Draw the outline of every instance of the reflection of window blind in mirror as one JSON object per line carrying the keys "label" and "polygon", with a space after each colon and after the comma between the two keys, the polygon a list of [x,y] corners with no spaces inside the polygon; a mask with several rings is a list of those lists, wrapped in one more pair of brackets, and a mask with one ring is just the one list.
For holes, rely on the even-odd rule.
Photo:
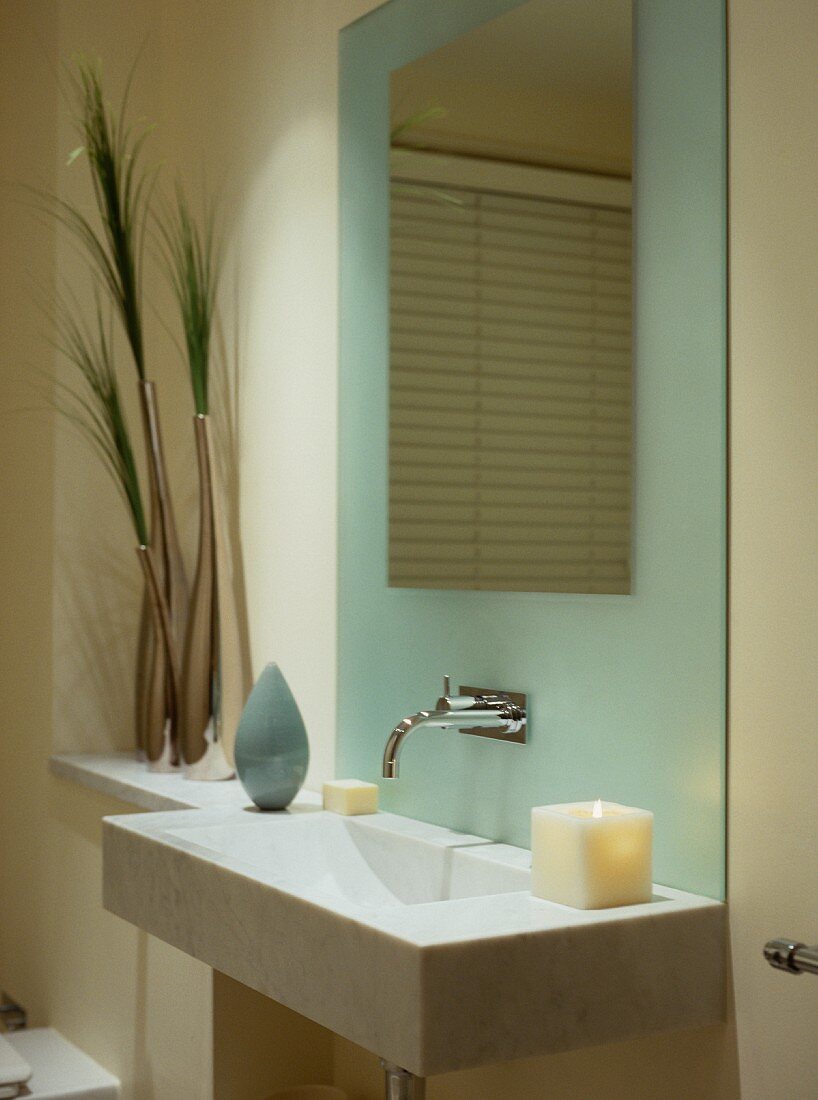
{"label": "reflection of window blind in mirror", "polygon": [[427,186],[393,182],[391,236],[390,483],[389,584],[404,587],[602,593],[630,592],[631,499],[631,216],[629,210],[445,186]]}

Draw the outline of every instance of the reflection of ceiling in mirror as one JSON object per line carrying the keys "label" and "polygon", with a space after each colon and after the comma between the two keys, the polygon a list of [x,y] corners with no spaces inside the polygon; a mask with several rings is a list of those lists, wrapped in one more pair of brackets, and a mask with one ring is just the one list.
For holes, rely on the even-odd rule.
{"label": "reflection of ceiling in mirror", "polygon": [[631,0],[532,0],[398,71],[392,75],[392,120],[402,119],[433,102],[445,108],[445,117],[414,128],[405,137],[405,143],[459,152],[623,175],[630,175],[631,121]]}

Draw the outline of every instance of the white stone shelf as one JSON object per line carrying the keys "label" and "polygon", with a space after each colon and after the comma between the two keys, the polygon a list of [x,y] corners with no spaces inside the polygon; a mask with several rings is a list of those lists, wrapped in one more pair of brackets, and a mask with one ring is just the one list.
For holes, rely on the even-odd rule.
{"label": "white stone shelf", "polygon": [[208,783],[152,772],[129,755],[68,754],[51,757],[51,773],[156,813],[106,817],[103,836],[103,888],[105,908],[248,986],[422,1076],[718,1022],[724,1018],[726,937],[725,905],[658,885],[650,903],[608,910],[580,911],[532,897],[529,888],[529,852],[385,813],[345,819],[321,811],[320,795],[302,791],[287,812],[259,814],[236,780]]}
{"label": "white stone shelf", "polygon": [[154,811],[177,810],[250,805],[250,800],[237,779],[214,782],[206,782],[186,779],[182,773],[165,774],[150,772],[145,763],[126,753],[111,754],[61,754],[50,757],[49,768],[53,775],[111,796],[145,810]]}
{"label": "white stone shelf", "polygon": [[725,1016],[725,905],[658,885],[650,902],[604,910],[576,910],[530,894],[529,852],[387,813],[348,818],[329,813],[299,796],[287,811],[268,813],[228,807],[107,817],[103,826],[103,903],[106,909],[203,962],[361,1046],[421,1076],[641,1037],[663,1031],[719,1023]]}

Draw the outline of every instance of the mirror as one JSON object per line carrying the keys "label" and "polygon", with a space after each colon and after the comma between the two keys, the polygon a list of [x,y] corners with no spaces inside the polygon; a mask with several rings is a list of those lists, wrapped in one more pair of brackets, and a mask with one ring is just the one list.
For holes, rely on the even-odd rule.
{"label": "mirror", "polygon": [[628,594],[631,580],[632,406],[631,209],[631,0],[531,0],[391,74],[389,581],[391,587]]}

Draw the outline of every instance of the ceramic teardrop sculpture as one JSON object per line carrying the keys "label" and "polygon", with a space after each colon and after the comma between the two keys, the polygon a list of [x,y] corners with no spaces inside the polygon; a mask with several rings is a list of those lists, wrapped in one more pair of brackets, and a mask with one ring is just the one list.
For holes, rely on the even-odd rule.
{"label": "ceramic teardrop sculpture", "polygon": [[287,807],[303,785],[309,760],[309,749],[306,731],[300,711],[286,681],[277,664],[272,663],[266,666],[251,692],[240,719],[235,742],[236,771],[245,790],[254,803],[262,810],[281,810]]}

